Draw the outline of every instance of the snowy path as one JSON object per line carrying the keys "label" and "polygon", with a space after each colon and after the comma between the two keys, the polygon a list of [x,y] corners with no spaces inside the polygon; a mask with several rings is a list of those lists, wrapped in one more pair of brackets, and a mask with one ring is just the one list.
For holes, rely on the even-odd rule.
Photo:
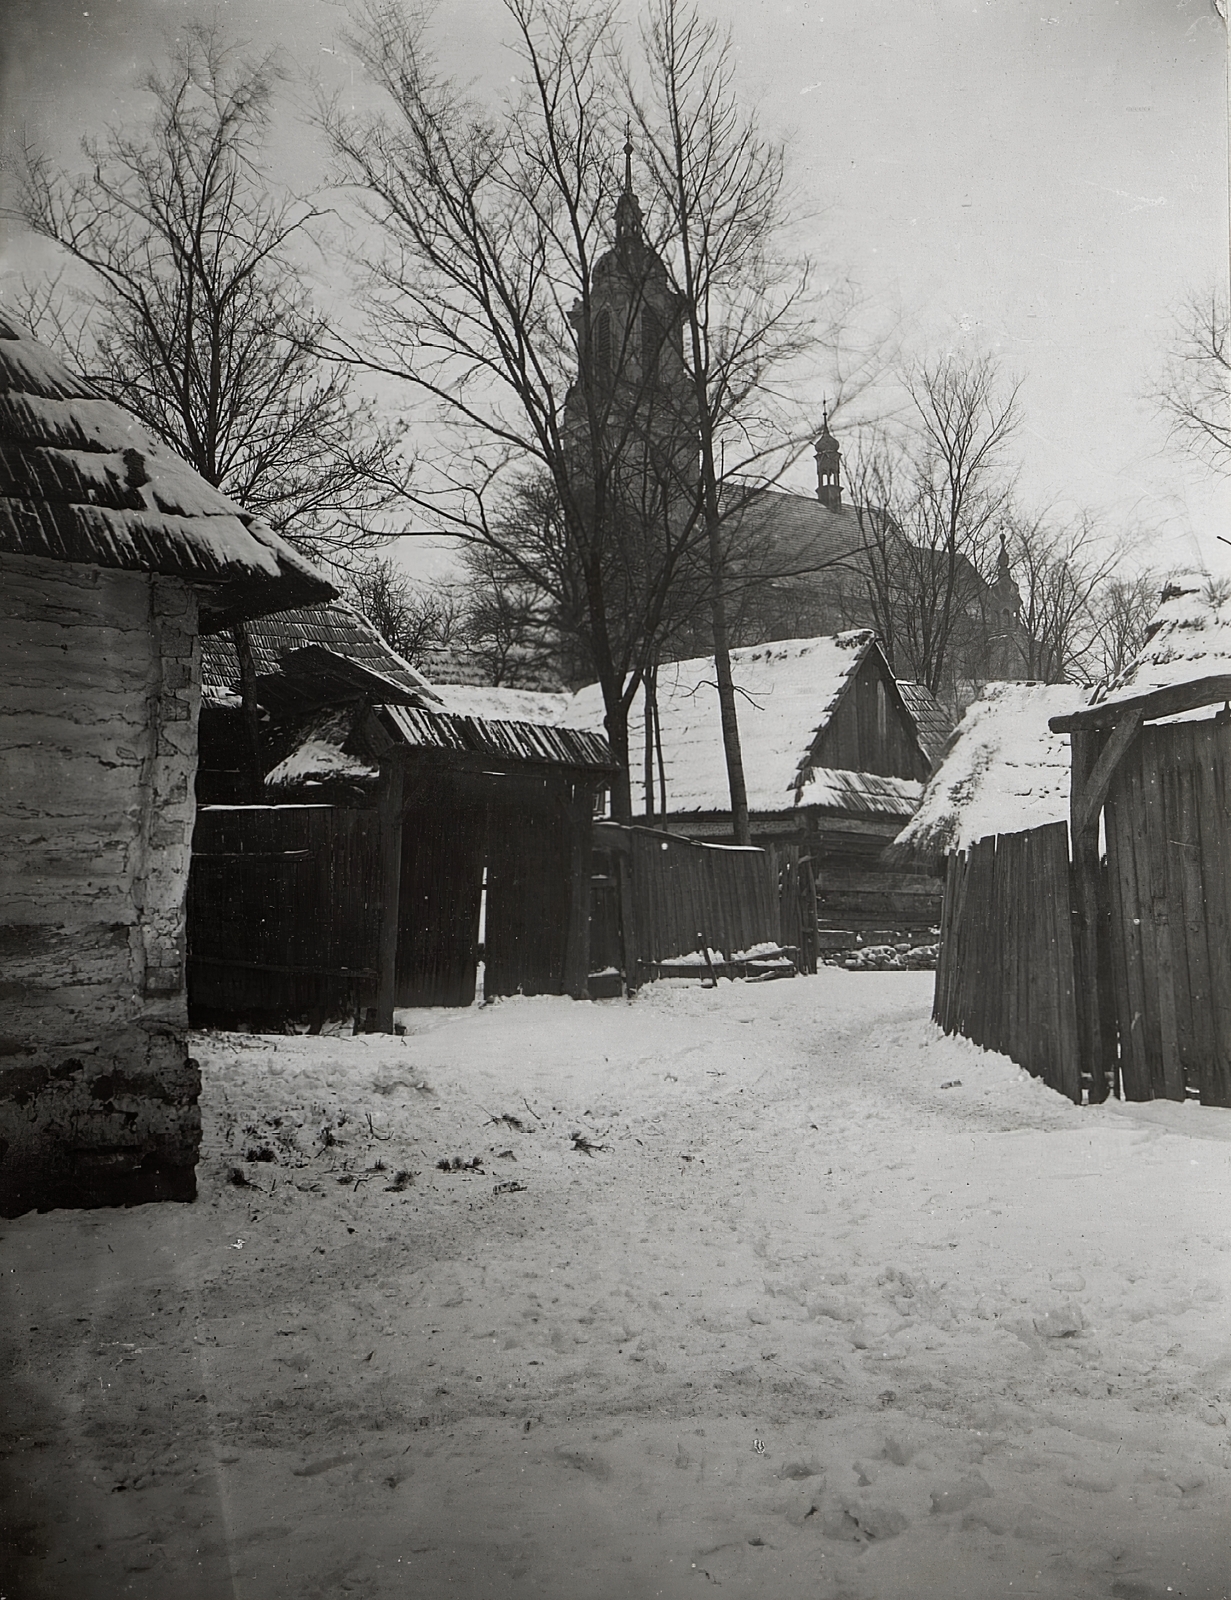
{"label": "snowy path", "polygon": [[[795,982],[647,991],[633,1005],[521,1000],[467,1013],[409,1013],[406,1040],[202,1038],[207,1151],[198,1206],[19,1219],[0,1240],[13,1359],[12,1470],[25,1484],[21,1569],[6,1596],[196,1596],[692,1596],[720,1585],[728,1595],[923,1600],[928,1596],[1218,1597],[1231,1593],[1231,1113],[1184,1107],[1074,1109],[1001,1059],[940,1038],[927,1022],[930,975],[829,973]],[[482,1170],[439,1171],[437,1161],[479,1156]],[[238,1166],[259,1189],[227,1181]]]}

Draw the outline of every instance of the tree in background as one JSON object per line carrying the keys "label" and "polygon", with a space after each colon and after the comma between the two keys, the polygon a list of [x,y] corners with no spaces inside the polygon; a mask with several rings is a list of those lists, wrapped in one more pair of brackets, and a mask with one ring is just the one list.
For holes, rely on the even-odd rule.
{"label": "tree in background", "polygon": [[376,558],[349,572],[345,584],[347,596],[398,653],[421,670],[430,653],[455,643],[461,628],[461,607],[451,586],[416,584],[388,558]]}
{"label": "tree in background", "polygon": [[60,293],[56,282],[27,289],[24,313],[103,394],[127,407],[203,476],[315,558],[342,565],[379,540],[378,515],[400,475],[393,438],[354,395],[350,375],[318,353],[323,324],[299,278],[296,252],[311,243],[319,212],[272,188],[261,166],[279,77],[272,55],[251,62],[239,45],[228,46],[216,25],[189,24],[175,43],[166,71],[150,73],[143,85],[155,102],[148,122],[137,133],[114,128],[101,139],[82,142],[90,170],[71,177],[34,149],[26,151],[20,205],[25,222],[90,271],[84,309]]}
{"label": "tree in background", "polygon": [[1231,353],[1226,300],[1219,293],[1192,296],[1177,315],[1170,352],[1154,389],[1154,398],[1170,424],[1173,436],[1190,452],[1222,472],[1231,467]]}
{"label": "tree in background", "polygon": [[[489,569],[506,593],[538,597],[529,620],[569,632],[602,689],[608,738],[624,777],[613,789],[613,812],[630,815],[628,709],[700,577],[706,584],[720,418],[733,439],[763,405],[773,359],[800,346],[794,300],[756,299],[771,283],[768,242],[757,233],[779,217],[775,151],[744,133],[731,92],[728,57],[694,20],[676,120],[661,97],[634,106],[651,172],[644,214],[626,168],[621,188],[612,155],[623,141],[629,73],[616,57],[614,11],[575,0],[507,0],[520,64],[514,98],[494,115],[440,75],[431,56],[424,15],[376,0],[364,14],[354,46],[391,104],[387,114],[364,118],[330,108],[324,117],[345,172],[384,247],[365,256],[371,332],[351,360],[405,381],[433,413],[435,449],[421,458],[409,498],[441,527],[490,556]],[[705,238],[698,205],[728,194],[731,208],[723,237]],[[617,268],[623,276],[617,316],[595,291]],[[648,31],[644,77],[668,61]],[[708,66],[719,71],[709,103],[703,97]]]}

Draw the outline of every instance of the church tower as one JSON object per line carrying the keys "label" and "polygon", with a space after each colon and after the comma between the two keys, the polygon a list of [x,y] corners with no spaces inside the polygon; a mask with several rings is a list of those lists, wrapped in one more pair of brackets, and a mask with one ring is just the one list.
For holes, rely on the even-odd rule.
{"label": "church tower", "polygon": [[815,446],[815,454],[817,470],[817,498],[827,510],[839,513],[842,509],[842,496],[840,463],[841,457],[840,447],[829,429],[827,407],[823,414],[823,427]]}
{"label": "church tower", "polygon": [[628,469],[648,469],[676,480],[694,475],[697,441],[694,400],[683,357],[682,298],[674,288],[665,263],[646,237],[643,212],[632,182],[632,136],[625,140],[623,185],[614,210],[614,243],[592,268],[588,313],[589,329],[583,324],[588,310],[583,302],[575,303],[570,317],[576,330],[579,371],[568,400],[575,427],[583,426],[587,398],[613,437],[621,439],[621,455]]}

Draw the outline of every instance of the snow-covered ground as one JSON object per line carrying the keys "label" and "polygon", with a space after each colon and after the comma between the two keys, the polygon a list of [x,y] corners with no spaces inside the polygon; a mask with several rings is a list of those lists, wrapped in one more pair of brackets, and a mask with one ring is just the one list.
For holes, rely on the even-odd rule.
{"label": "snow-covered ground", "polygon": [[1231,1592],[1231,1113],[1188,1106],[1072,1108],[1004,1060],[939,1036],[928,1021],[931,974],[828,971],[789,982],[651,987],[632,1004],[520,999],[466,1012],[407,1013],[404,1039],[199,1036],[206,1135],[198,1204],[26,1217],[2,1226],[7,1597],[241,1600],[347,1596],[616,1597],[725,1595],[855,1600],[1016,1597],[1214,1600]]}

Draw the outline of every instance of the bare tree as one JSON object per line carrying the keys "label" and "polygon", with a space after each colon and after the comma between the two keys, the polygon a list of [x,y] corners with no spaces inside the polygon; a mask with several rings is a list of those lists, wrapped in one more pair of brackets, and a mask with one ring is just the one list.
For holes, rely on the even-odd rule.
{"label": "bare tree", "polygon": [[1154,387],[1153,397],[1168,420],[1174,437],[1192,453],[1223,472],[1231,466],[1231,357],[1226,300],[1220,293],[1192,296],[1177,315],[1170,352]]}
{"label": "bare tree", "polygon": [[894,433],[873,432],[859,453],[851,479],[861,545],[844,563],[830,590],[845,625],[875,626],[895,673],[924,683],[941,697],[954,701],[961,678],[986,676],[988,632],[985,614],[986,574],[994,573],[1000,534],[1011,505],[1012,479],[1003,456],[1017,423],[1016,386],[1004,384],[993,360],[986,356],[947,356],[917,366],[904,377],[911,415]]}
{"label": "bare tree", "polygon": [[1087,675],[1094,681],[1112,678],[1122,673],[1146,641],[1148,625],[1157,609],[1165,587],[1165,578],[1155,571],[1147,569],[1136,573],[1110,575],[1092,597],[1092,636],[1087,653],[1088,664]]}
{"label": "bare tree", "polygon": [[[672,266],[683,324],[687,403],[698,446],[688,479],[676,486],[677,513],[704,530],[708,569],[710,626],[735,841],[749,843],[748,803],[730,658],[728,525],[741,497],[766,476],[766,459],[781,455],[784,430],[776,427],[770,378],[819,344],[815,304],[808,303],[809,263],[780,251],[788,216],[784,146],[763,133],[754,114],[744,111],[735,85],[735,50],[728,35],[680,0],[653,0],[642,27],[647,90],[639,97],[635,74],[625,75],[653,182],[653,204],[659,215],[663,248]],[[742,487],[734,496],[724,481],[729,476]]]}
{"label": "bare tree", "polygon": [[115,126],[101,139],[82,142],[88,170],[67,176],[35,149],[25,151],[20,206],[24,221],[88,271],[88,290],[70,300],[56,280],[27,288],[23,313],[56,342],[102,393],[126,406],[205,477],[317,558],[341,562],[381,537],[376,515],[388,500],[387,480],[398,475],[393,436],[354,395],[350,375],[318,354],[323,321],[314,310],[297,268],[321,215],[312,206],[275,190],[263,169],[264,148],[280,76],[273,54],[252,61],[243,47],[227,45],[216,25],[188,24],[172,48],[168,68],[144,79],[154,105],[149,121],[135,133]]}
{"label": "bare tree", "polygon": [[348,573],[346,583],[348,598],[372,623],[390,645],[415,667],[422,667],[429,652],[450,646],[461,630],[461,605],[451,587],[417,585],[388,558],[370,559]]}
{"label": "bare tree", "polygon": [[1019,676],[1042,682],[1090,681],[1102,677],[1102,660],[1098,642],[1105,623],[1112,619],[1107,605],[1124,580],[1115,576],[1126,555],[1125,543],[1111,544],[1103,539],[1087,514],[1063,522],[1048,513],[1029,516],[1010,506],[1002,525],[1007,557],[1021,597],[1018,628],[1014,631],[1013,650],[1020,658]]}

